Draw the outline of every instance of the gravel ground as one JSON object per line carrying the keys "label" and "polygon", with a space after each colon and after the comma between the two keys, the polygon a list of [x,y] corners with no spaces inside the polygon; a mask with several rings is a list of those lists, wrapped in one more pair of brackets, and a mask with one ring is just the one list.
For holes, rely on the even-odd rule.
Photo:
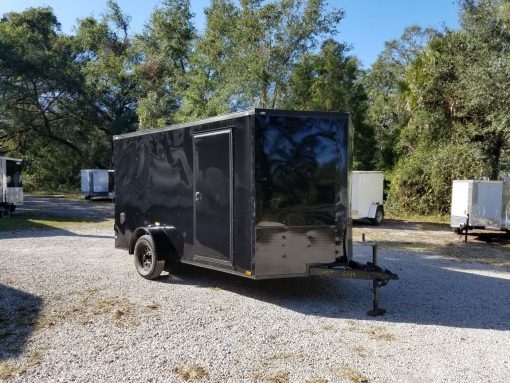
{"label": "gravel ground", "polygon": [[[89,226],[76,229],[0,232],[0,378],[14,382],[118,382],[179,382],[187,379],[210,382],[507,382],[510,370],[510,272],[499,266],[454,261],[429,252],[382,249],[382,263],[401,277],[381,290],[382,304],[388,311],[385,317],[367,318],[371,297],[370,282],[329,278],[294,279],[256,282],[208,270],[185,267],[156,281],[147,281],[138,276],[128,252],[113,249],[113,232]],[[357,259],[368,259],[370,248],[355,246]]]}
{"label": "gravel ground", "polygon": [[24,205],[17,208],[15,214],[18,215],[43,215],[46,217],[78,217],[84,220],[98,220],[113,217],[114,206],[111,200],[96,198],[89,202],[82,199],[70,199],[64,198],[26,195],[24,199]]}

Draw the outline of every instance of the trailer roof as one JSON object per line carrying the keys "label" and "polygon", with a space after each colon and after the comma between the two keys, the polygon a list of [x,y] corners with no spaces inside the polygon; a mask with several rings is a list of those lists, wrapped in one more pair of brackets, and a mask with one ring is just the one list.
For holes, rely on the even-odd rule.
{"label": "trailer roof", "polygon": [[22,162],[24,160],[15,158],[8,157],[4,157],[0,156],[0,159],[2,159],[14,161],[18,161]]}
{"label": "trailer roof", "polygon": [[304,111],[297,111],[274,109],[263,109],[255,108],[255,109],[218,116],[208,118],[184,123],[176,124],[164,127],[156,128],[117,135],[112,138],[115,140],[144,135],[186,128],[208,123],[210,123],[237,118],[250,115],[277,115],[293,117],[299,116],[322,117],[342,117],[346,118],[350,115],[345,112],[326,112]]}

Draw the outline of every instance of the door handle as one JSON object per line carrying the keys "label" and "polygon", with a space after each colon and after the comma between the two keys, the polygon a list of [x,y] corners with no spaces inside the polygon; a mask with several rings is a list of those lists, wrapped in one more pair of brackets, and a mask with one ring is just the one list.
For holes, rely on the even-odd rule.
{"label": "door handle", "polygon": [[202,194],[200,192],[196,192],[195,195],[195,201],[198,202],[202,199]]}

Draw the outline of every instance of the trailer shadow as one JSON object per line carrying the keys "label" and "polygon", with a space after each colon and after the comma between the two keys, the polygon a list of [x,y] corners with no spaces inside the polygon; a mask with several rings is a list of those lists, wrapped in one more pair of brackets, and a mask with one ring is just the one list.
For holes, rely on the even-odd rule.
{"label": "trailer shadow", "polygon": [[55,228],[51,226],[43,225],[38,225],[37,228],[25,229],[4,230],[0,230],[0,240],[5,239],[39,238],[50,237],[78,237],[87,238],[110,239],[114,240],[113,226],[111,235],[104,235],[86,234],[78,233],[65,229]]}
{"label": "trailer shadow", "polygon": [[357,220],[353,221],[353,226],[360,229],[365,228],[370,231],[371,230],[387,230],[400,229],[416,231],[450,232],[451,232],[450,224],[429,222],[409,221],[394,219],[385,219],[381,225],[377,226],[372,225],[368,220]]}
{"label": "trailer shadow", "polygon": [[502,232],[504,231],[495,232],[489,231],[484,232],[473,232],[468,234],[468,241],[473,239],[477,241],[489,244],[495,244],[510,245],[510,231]]}
{"label": "trailer shadow", "polygon": [[510,274],[501,270],[478,264],[469,264],[450,261],[431,254],[406,251],[384,251],[382,256],[384,266],[399,274],[400,280],[393,281],[381,289],[381,306],[387,309],[387,314],[382,317],[371,317],[366,315],[371,306],[371,281],[345,280],[326,277],[253,281],[209,270],[194,268],[190,266],[181,267],[177,276],[171,275],[160,280],[165,283],[194,285],[198,287],[220,289],[279,306],[302,314],[322,317],[447,326],[451,327],[504,330],[510,330]]}
{"label": "trailer shadow", "polygon": [[41,298],[36,296],[2,284],[0,285],[0,362],[12,358],[16,357],[23,353],[26,348],[27,342],[35,327],[43,302]]}

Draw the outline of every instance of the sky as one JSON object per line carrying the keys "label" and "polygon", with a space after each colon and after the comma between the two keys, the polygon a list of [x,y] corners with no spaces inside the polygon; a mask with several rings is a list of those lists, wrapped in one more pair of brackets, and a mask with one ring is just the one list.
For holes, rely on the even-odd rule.
{"label": "sky", "polygon": [[[432,27],[440,29],[446,27],[453,29],[458,28],[458,7],[457,0],[329,0],[330,6],[342,8],[345,12],[345,16],[339,27],[339,32],[335,38],[352,46],[352,53],[358,57],[365,68],[369,68],[383,49],[385,41],[398,38],[406,27],[415,24],[425,27]],[[29,7],[44,6],[51,6],[62,25],[63,33],[73,33],[73,28],[76,23],[76,19],[92,15],[100,17],[105,8],[105,0],[0,0],[0,14],[12,11],[21,11]],[[141,32],[153,9],[161,1],[157,0],[117,0],[122,10],[132,17],[131,26],[134,33]],[[192,8],[195,15],[195,24],[200,31],[203,27],[205,22],[203,9],[209,5],[210,0],[191,0]]]}

